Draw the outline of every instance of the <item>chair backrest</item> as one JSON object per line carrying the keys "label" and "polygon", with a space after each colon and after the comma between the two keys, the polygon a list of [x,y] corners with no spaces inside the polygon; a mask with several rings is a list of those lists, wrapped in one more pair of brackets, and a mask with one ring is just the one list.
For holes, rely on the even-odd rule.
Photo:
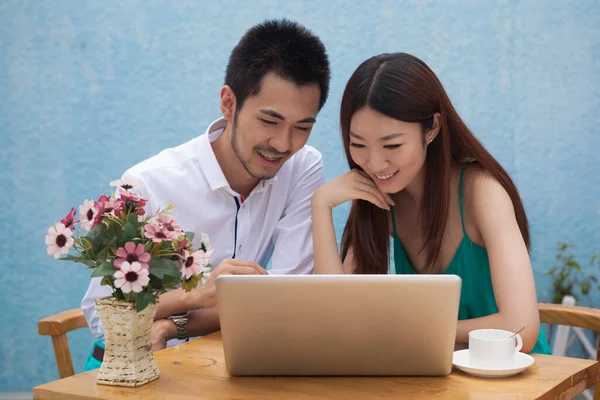
{"label": "chair backrest", "polygon": [[60,378],[64,378],[74,375],[74,370],[67,336],[66,334],[71,331],[88,326],[82,310],[79,308],[63,312],[44,318],[38,322],[38,334],[45,336],[51,336],[54,348],[55,356]]}
{"label": "chair backrest", "polygon": [[[591,330],[600,334],[600,309],[576,306],[570,306],[555,304],[550,304],[540,303],[538,307],[540,315],[540,322],[544,323],[577,327]],[[596,360],[600,359],[600,341],[597,345],[597,351]]]}
{"label": "chair backrest", "polygon": [[[600,309],[560,304],[550,304],[540,303],[538,306],[540,317],[540,322],[550,324],[567,326],[592,330],[597,333],[600,333]],[[595,385],[593,399],[600,399],[600,385]],[[600,360],[600,341],[596,343],[596,360]]]}

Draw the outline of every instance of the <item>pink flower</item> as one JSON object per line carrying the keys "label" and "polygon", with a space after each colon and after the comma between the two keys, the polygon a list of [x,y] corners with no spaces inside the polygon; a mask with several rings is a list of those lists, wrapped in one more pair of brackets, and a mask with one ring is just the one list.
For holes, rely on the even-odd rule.
{"label": "pink flower", "polygon": [[65,227],[72,230],[76,222],[74,220],[75,214],[76,216],[76,211],[74,207],[72,207],[69,213],[60,222],[65,225]]}
{"label": "pink flower", "polygon": [[185,238],[179,244],[178,251],[183,257],[184,253],[184,252],[188,245],[188,240],[189,239]]}
{"label": "pink flower", "polygon": [[115,214],[120,217],[122,212],[129,213],[134,213],[138,215],[144,215],[145,211],[144,208],[147,202],[148,201],[135,194],[136,193],[126,191],[120,194],[120,201],[122,201],[122,205],[121,209],[116,211]]}
{"label": "pink flower", "polygon": [[96,203],[97,207],[100,211],[99,214],[100,220],[103,214],[104,215],[116,216],[116,211],[120,209],[123,205],[123,201],[119,199],[114,200],[110,197],[102,194]]}
{"label": "pink flower", "polygon": [[121,289],[123,293],[128,293],[132,291],[139,294],[149,283],[149,273],[147,269],[143,269],[139,262],[128,263],[130,262],[123,262],[119,271],[114,273],[115,281],[115,287]]}
{"label": "pink flower", "polygon": [[168,239],[170,240],[175,239],[184,234],[178,222],[170,217],[166,215],[160,215],[156,217],[156,223],[163,228],[168,232]]}
{"label": "pink flower", "polygon": [[143,269],[149,269],[148,263],[151,258],[150,254],[146,252],[143,244],[139,244],[136,246],[134,242],[127,242],[124,247],[117,249],[116,254],[119,257],[114,260],[114,264],[115,268],[120,269],[122,264],[125,262],[131,263],[135,262],[139,262]]}
{"label": "pink flower", "polygon": [[79,212],[81,217],[80,221],[81,225],[81,229],[89,232],[96,224],[96,218],[99,212],[99,210],[94,201],[88,200],[84,200],[84,204],[79,206]]}
{"label": "pink flower", "polygon": [[144,226],[145,233],[144,234],[146,238],[152,239],[153,242],[158,243],[162,242],[164,240],[169,240],[169,232],[163,227],[157,224],[148,224]]}
{"label": "pink flower", "polygon": [[53,226],[48,229],[48,235],[46,235],[45,240],[46,245],[48,245],[47,251],[48,255],[53,255],[56,260],[63,254],[67,254],[73,246],[74,242],[72,235],[72,231],[69,229],[61,222]]}
{"label": "pink flower", "polygon": [[181,269],[182,277],[188,281],[193,275],[196,275],[203,271],[205,267],[209,264],[212,251],[212,249],[208,254],[202,250],[198,250],[191,253],[185,250],[184,256],[184,260],[182,263]]}

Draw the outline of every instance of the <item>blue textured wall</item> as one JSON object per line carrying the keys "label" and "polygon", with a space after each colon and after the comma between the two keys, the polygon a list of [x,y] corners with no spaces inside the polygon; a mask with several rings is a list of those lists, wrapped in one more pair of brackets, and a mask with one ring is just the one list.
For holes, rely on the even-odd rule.
{"label": "blue textured wall", "polygon": [[[533,233],[533,257],[540,299],[547,299],[550,287],[543,273],[553,262],[555,241],[567,240],[580,246],[576,254],[583,259],[600,250],[599,122],[600,96],[600,1],[561,1],[484,1],[306,1],[272,0],[253,5],[245,1],[66,1],[0,0],[0,182],[1,304],[3,312],[0,328],[0,391],[29,390],[35,385],[58,378],[49,338],[37,336],[36,321],[47,315],[78,306],[90,276],[82,266],[54,261],[45,254],[44,237],[46,228],[85,198],[97,198],[126,168],[168,146],[176,145],[202,133],[209,122],[219,116],[218,99],[228,53],[246,29],[267,17],[289,17],[307,25],[321,36],[329,51],[333,74],[331,96],[309,141],[325,154],[327,180],[346,170],[337,125],[341,92],[352,71],[366,58],[380,52],[406,51],[425,59],[441,79],[460,113],[483,142],[513,176],[527,205]],[[70,336],[76,369],[80,372],[92,337],[85,329]],[[344,224],[346,208],[336,211],[338,232]]]}

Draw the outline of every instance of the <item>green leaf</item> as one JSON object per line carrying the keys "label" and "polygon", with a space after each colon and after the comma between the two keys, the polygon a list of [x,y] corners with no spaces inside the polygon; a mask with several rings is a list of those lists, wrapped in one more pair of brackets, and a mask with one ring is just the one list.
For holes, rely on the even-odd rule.
{"label": "green leaf", "polygon": [[114,284],[114,280],[115,280],[114,276],[110,275],[105,275],[101,281],[101,285],[104,286],[113,286]]}
{"label": "green leaf", "polygon": [[193,232],[186,232],[185,231],[184,236],[190,243],[193,242],[194,236],[195,236]]}
{"label": "green leaf", "polygon": [[107,233],[107,238],[111,241],[113,237],[117,237],[117,242],[121,242],[123,237],[123,229],[119,223],[112,221],[114,222],[110,222],[108,227],[106,231]]}
{"label": "green leaf", "polygon": [[92,273],[91,277],[98,277],[110,275],[114,275],[114,273],[118,270],[110,263],[106,262],[102,262]]}
{"label": "green leaf", "polygon": [[129,302],[136,303],[138,294],[132,291],[131,291],[128,293],[124,294],[125,300]]}
{"label": "green leaf", "polygon": [[137,312],[139,312],[145,309],[149,303],[157,304],[156,303],[156,301],[155,296],[147,292],[143,291],[137,294],[136,303],[136,308]]}
{"label": "green leaf", "polygon": [[115,296],[118,300],[126,300],[125,296],[121,289],[117,288],[116,288],[114,292]]}
{"label": "green leaf", "polygon": [[167,268],[158,267],[154,268],[150,268],[150,275],[154,276],[159,279],[165,279],[166,276],[177,277],[181,275],[181,272],[177,269]]}
{"label": "green leaf", "polygon": [[180,276],[179,265],[178,261],[174,260],[162,259],[152,258],[149,264],[150,267],[149,272],[152,275],[160,279],[163,279],[165,275],[171,276],[175,277]]}
{"label": "green leaf", "polygon": [[134,213],[130,213],[127,218],[127,223],[137,226],[139,222],[138,219],[138,215]]}
{"label": "green leaf", "polygon": [[108,253],[110,249],[114,246],[117,241],[117,237],[115,235],[97,255],[97,259],[100,260],[105,260]]}
{"label": "green leaf", "polygon": [[135,238],[137,236],[137,232],[136,229],[133,224],[128,222],[123,231],[123,240],[124,242],[128,242]]}
{"label": "green leaf", "polygon": [[97,263],[94,261],[86,257],[80,256],[74,256],[69,254],[65,257],[57,259],[63,261],[70,261],[87,265],[87,266],[92,268],[96,267]]}
{"label": "green leaf", "polygon": [[546,275],[550,275],[548,276],[554,275],[555,271],[556,273],[557,268],[556,266],[550,269],[550,270],[546,272]]}
{"label": "green leaf", "polygon": [[584,282],[580,285],[580,289],[583,295],[587,295],[589,293],[590,287],[590,283],[588,282]]}
{"label": "green leaf", "polygon": [[172,268],[179,269],[179,263],[176,261],[166,259],[162,258],[157,258],[155,257],[150,260],[149,264],[150,268],[156,267],[161,268]]}
{"label": "green leaf", "polygon": [[173,288],[180,284],[181,282],[181,277],[180,275],[176,276],[177,277],[165,275],[162,282],[163,284],[164,289],[168,289]]}
{"label": "green leaf", "polygon": [[149,287],[160,291],[165,289],[163,280],[160,279],[154,276],[150,275]]}
{"label": "green leaf", "polygon": [[104,225],[100,223],[95,226],[86,237],[92,245],[93,250],[96,255],[104,246],[103,245],[106,239],[106,234],[105,229],[106,229]]}
{"label": "green leaf", "polygon": [[559,293],[555,293],[553,296],[552,303],[556,304],[560,304],[562,301],[562,297]]}
{"label": "green leaf", "polygon": [[188,280],[183,282],[182,287],[186,292],[188,292],[197,287],[198,284],[201,278],[199,275],[194,275]]}

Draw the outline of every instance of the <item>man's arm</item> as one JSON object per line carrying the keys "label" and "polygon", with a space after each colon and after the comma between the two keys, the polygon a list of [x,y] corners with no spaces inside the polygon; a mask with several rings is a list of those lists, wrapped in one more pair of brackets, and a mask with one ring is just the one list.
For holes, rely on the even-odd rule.
{"label": "man's arm", "polygon": [[272,274],[311,274],[314,266],[314,257],[312,235],[311,200],[313,193],[323,184],[324,172],[322,156],[318,153],[310,153],[306,167],[293,188],[287,202],[283,217],[278,222],[274,232],[273,239],[274,249],[271,260],[272,268],[268,273]]}
{"label": "man's arm", "polygon": [[[216,306],[209,308],[189,312],[187,329],[188,337],[191,337],[207,335],[220,329],[220,322]],[[165,348],[168,340],[173,339],[177,337],[176,325],[170,319],[159,319],[154,322],[151,329],[152,351],[161,350]]]}
{"label": "man's arm", "polygon": [[159,295],[157,305],[157,311],[154,319],[157,320],[166,318],[169,316],[184,313],[187,311],[202,307],[203,303],[202,288],[196,288],[190,292],[186,292],[180,288],[170,290],[167,292]]}
{"label": "man's arm", "polygon": [[189,313],[188,327],[188,336],[193,337],[206,335],[218,331],[220,328],[220,322],[217,306],[193,311]]}
{"label": "man's arm", "polygon": [[[158,307],[162,314],[156,319],[152,326],[151,333],[153,351],[159,350],[165,347],[168,340],[176,338],[177,334],[174,323],[165,317],[175,314],[202,307],[202,309],[191,311],[188,316],[187,332],[189,337],[205,335],[220,330],[220,323],[217,308],[216,278],[221,275],[267,275],[266,271],[255,262],[246,260],[230,259],[225,259],[212,271],[205,285],[192,291],[193,297],[181,298],[187,294],[180,290],[180,294],[175,294],[172,301],[166,306]],[[177,291],[173,291],[160,296],[159,305],[164,296]],[[181,299],[178,304],[177,298]]]}

